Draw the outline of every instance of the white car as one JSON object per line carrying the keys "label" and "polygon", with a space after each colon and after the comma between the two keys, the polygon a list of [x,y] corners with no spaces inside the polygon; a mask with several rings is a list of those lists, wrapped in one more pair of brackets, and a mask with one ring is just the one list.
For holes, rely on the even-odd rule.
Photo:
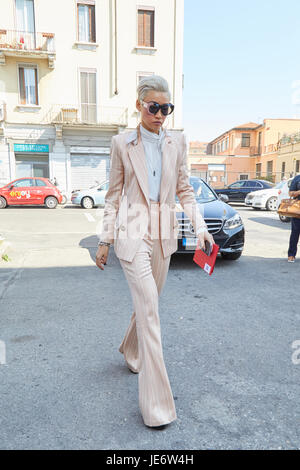
{"label": "white car", "polygon": [[277,211],[277,203],[278,197],[285,185],[287,185],[287,181],[281,181],[275,186],[271,188],[251,192],[246,196],[245,201],[246,206],[250,206],[255,210],[265,209],[269,211]]}
{"label": "white car", "polygon": [[[291,182],[293,178],[291,178],[284,182],[285,183],[279,192],[277,200],[277,211],[282,199],[288,199],[290,198],[289,193],[289,189]],[[291,219],[288,217],[281,215],[279,215],[279,219],[283,222],[290,222]]]}

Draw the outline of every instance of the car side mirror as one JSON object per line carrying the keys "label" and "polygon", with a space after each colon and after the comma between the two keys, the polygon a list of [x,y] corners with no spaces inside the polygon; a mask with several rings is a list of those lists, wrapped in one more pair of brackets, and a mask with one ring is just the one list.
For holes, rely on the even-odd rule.
{"label": "car side mirror", "polygon": [[14,185],[10,185],[9,188],[9,190],[12,190],[14,187]]}
{"label": "car side mirror", "polygon": [[227,195],[223,194],[219,194],[218,197],[219,200],[226,203],[229,201],[229,197]]}

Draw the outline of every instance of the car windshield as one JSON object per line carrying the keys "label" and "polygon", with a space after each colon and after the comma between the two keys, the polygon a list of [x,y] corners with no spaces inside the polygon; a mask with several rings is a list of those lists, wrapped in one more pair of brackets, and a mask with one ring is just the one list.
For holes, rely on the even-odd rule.
{"label": "car windshield", "polygon": [[96,183],[89,188],[90,189],[94,189],[99,187],[99,185],[100,187],[99,182],[94,182]]}
{"label": "car windshield", "polygon": [[[216,200],[216,197],[211,189],[200,179],[191,177],[189,182],[193,187],[196,200],[200,203],[205,203],[210,202]],[[177,196],[176,197],[176,202],[180,202]]]}
{"label": "car windshield", "polygon": [[279,184],[278,182],[274,188],[277,189],[281,189],[286,183],[286,181],[280,181]]}

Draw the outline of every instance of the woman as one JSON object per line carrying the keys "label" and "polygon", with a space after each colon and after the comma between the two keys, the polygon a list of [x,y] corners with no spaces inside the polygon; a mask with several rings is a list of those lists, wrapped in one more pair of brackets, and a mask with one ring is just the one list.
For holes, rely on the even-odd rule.
{"label": "woman", "polygon": [[[299,239],[300,233],[300,219],[293,217],[291,220],[291,232],[288,253],[288,262],[295,262],[295,258],[297,253],[297,247]],[[295,176],[290,185],[289,192],[290,197],[300,199],[300,174]]]}
{"label": "woman", "polygon": [[214,242],[200,213],[189,178],[186,165],[187,148],[183,133],[175,137],[162,127],[168,115],[173,112],[174,105],[170,103],[170,93],[167,81],[159,76],[151,76],[141,80],[137,89],[138,96],[136,105],[142,119],[135,132],[128,132],[112,137],[110,181],[105,201],[103,226],[96,258],[96,264],[102,271],[106,263],[110,244],[114,243],[114,251],[119,259],[130,288],[134,309],[129,326],[118,350],[123,353],[127,366],[132,372],[139,373],[139,404],[145,426],[160,428],[177,419],[174,401],[163,357],[158,309],[158,299],[166,279],[171,256],[177,249],[178,225],[176,214],[175,194],[177,194],[183,208],[192,223],[199,240],[199,246],[204,247],[205,241]]}

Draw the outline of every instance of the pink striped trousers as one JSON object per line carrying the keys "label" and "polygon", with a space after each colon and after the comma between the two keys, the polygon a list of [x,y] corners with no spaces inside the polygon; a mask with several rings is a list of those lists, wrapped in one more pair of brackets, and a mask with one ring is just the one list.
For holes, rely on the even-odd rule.
{"label": "pink striped trousers", "polygon": [[131,320],[119,350],[123,354],[128,367],[134,372],[138,372],[139,396],[139,405],[145,425],[150,426],[158,426],[169,423],[177,418],[173,396],[163,357],[158,303],[158,299],[164,285],[168,272],[171,256],[164,258],[159,238],[159,202],[150,200],[151,215],[148,226],[148,230],[131,263],[120,258],[120,263],[122,267],[130,289],[134,310]]}

